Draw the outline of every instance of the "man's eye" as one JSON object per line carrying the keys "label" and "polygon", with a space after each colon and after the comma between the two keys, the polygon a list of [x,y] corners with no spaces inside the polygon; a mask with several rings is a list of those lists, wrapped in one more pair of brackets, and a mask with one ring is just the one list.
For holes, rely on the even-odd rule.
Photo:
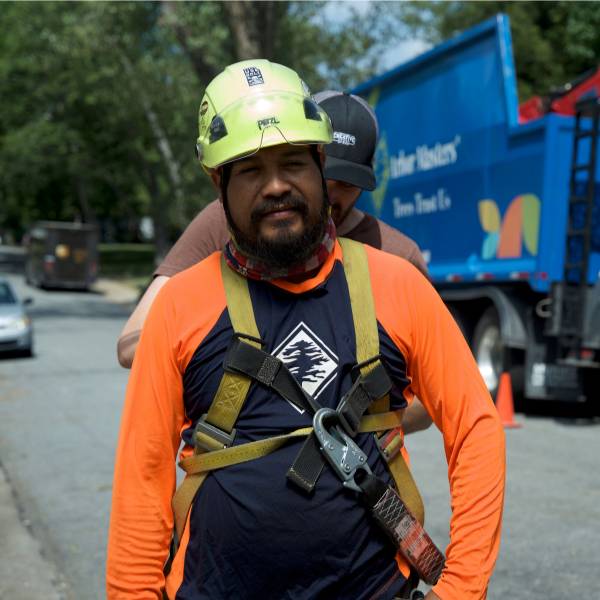
{"label": "man's eye", "polygon": [[239,169],[238,174],[249,174],[254,173],[257,171],[257,167],[253,166],[247,166]]}

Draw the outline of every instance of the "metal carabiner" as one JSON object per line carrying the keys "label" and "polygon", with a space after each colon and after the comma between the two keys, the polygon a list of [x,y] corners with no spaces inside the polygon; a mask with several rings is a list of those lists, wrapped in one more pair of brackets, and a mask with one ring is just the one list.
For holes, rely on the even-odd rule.
{"label": "metal carabiner", "polygon": [[319,442],[320,449],[338,477],[342,480],[343,486],[357,492],[363,492],[354,479],[357,471],[362,470],[369,474],[373,472],[367,463],[367,456],[359,447],[343,430],[340,424],[339,414],[335,410],[328,408],[321,408],[315,414],[313,420],[314,432]]}

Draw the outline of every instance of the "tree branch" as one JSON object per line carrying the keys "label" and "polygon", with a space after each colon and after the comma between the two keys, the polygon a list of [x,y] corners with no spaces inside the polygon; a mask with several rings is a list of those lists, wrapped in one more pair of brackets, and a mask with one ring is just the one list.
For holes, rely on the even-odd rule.
{"label": "tree branch", "polygon": [[177,2],[169,0],[163,0],[161,4],[168,23],[173,29],[176,39],[190,61],[201,83],[205,85],[213,79],[217,75],[219,71],[205,61],[203,52],[199,49],[191,47],[188,41],[192,36],[188,29],[179,19],[177,15]]}
{"label": "tree branch", "polygon": [[246,0],[242,1],[223,2],[223,8],[227,17],[228,25],[233,37],[236,55],[238,60],[243,60],[257,58],[261,57],[261,48],[256,33],[256,23],[253,3]]}

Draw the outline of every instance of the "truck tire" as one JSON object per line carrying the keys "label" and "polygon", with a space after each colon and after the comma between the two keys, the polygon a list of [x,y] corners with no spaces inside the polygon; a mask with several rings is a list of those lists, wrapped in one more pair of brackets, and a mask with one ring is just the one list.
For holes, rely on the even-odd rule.
{"label": "truck tire", "polygon": [[485,309],[475,327],[472,340],[472,351],[483,379],[491,395],[495,399],[501,374],[507,369],[504,344],[501,337],[499,316],[494,306]]}

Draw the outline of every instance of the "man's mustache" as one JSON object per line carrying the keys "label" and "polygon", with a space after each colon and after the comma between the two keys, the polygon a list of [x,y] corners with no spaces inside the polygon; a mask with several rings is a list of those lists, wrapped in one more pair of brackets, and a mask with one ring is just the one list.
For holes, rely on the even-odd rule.
{"label": "man's mustache", "polygon": [[255,207],[251,213],[251,222],[256,225],[263,217],[273,212],[287,210],[295,210],[304,215],[308,215],[308,207],[306,201],[302,198],[291,194],[276,200],[269,200],[262,202],[259,206]]}

